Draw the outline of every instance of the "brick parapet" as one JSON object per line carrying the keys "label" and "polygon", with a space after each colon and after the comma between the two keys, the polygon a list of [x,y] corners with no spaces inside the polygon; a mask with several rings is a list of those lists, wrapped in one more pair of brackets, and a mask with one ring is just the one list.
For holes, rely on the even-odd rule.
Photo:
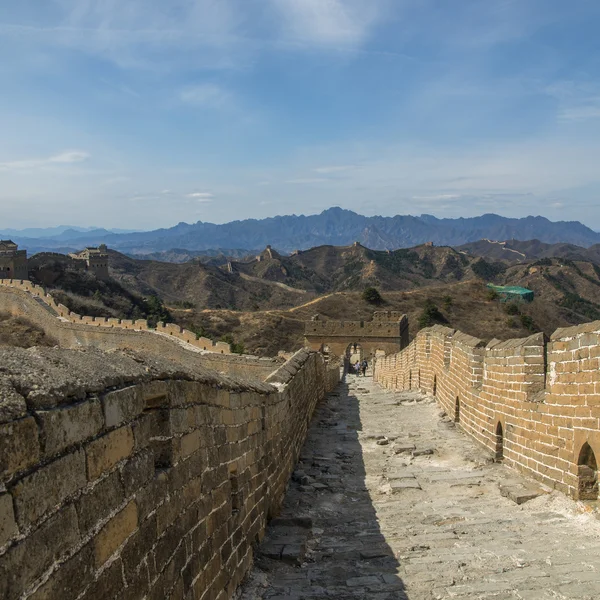
{"label": "brick parapet", "polygon": [[447,328],[423,329],[403,352],[376,359],[374,378],[386,387],[401,389],[418,389],[431,394],[435,391],[436,398],[447,414],[454,418],[462,429],[494,453],[498,451],[496,431],[500,423],[502,430],[502,451],[504,462],[546,484],[574,497],[578,497],[578,460],[582,446],[587,442],[600,459],[600,321],[558,330],[548,340],[541,334],[515,340],[485,342]]}
{"label": "brick parapet", "polygon": [[51,598],[91,600],[98,598],[230,598],[252,564],[252,544],[263,536],[267,520],[279,511],[289,476],[297,460],[315,404],[339,381],[339,368],[327,365],[319,354],[300,351],[272,375],[273,384],[246,382],[211,372],[186,370],[175,364],[165,367],[114,353],[49,349],[37,353],[18,349],[5,361],[7,386],[0,409],[0,596],[6,600]]}
{"label": "brick parapet", "polygon": [[[52,314],[60,318],[63,322],[67,321],[79,325],[139,331],[149,331],[146,319],[130,320],[124,320],[113,318],[86,316],[80,315],[70,310],[62,304],[56,302],[54,298],[41,287],[26,281],[0,279],[0,310],[16,313],[20,310],[34,314],[35,310],[27,310],[27,296],[37,298],[43,302]],[[173,324],[160,323],[153,333],[158,333],[168,337],[172,337],[185,344],[190,344],[191,349],[222,354],[230,354],[229,344],[222,342],[215,342],[207,338],[198,336],[192,332]],[[9,298],[12,289],[13,294],[19,294],[24,301],[20,303],[11,302]],[[49,329],[53,329],[52,324],[45,318],[45,326]],[[56,323],[53,327],[59,327]]]}

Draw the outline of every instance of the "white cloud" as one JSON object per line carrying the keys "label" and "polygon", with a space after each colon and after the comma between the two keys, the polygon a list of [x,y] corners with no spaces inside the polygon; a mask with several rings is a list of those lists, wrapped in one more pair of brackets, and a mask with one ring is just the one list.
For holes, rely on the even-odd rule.
{"label": "white cloud", "polygon": [[13,170],[36,169],[56,165],[66,165],[83,162],[90,158],[89,153],[77,150],[73,150],[63,152],[59,154],[44,158],[39,158],[18,160],[14,161],[0,162],[0,170]]}
{"label": "white cloud", "polygon": [[321,174],[332,174],[357,169],[357,167],[353,165],[340,165],[338,166],[327,166],[315,168],[314,171]]}
{"label": "white cloud", "polygon": [[321,183],[329,181],[328,179],[322,178],[298,178],[294,179],[291,179],[286,181],[286,183],[293,184],[310,184]]}
{"label": "white cloud", "polygon": [[205,192],[194,192],[186,195],[187,198],[193,199],[197,202],[202,203],[209,203],[213,201],[214,197],[213,193]]}
{"label": "white cloud", "polygon": [[211,83],[207,83],[186,87],[180,93],[180,98],[183,103],[197,107],[215,109],[227,109],[233,107],[233,98],[231,94],[221,86]]}
{"label": "white cloud", "polygon": [[282,20],[283,33],[293,40],[326,45],[358,46],[366,39],[372,28],[382,18],[383,8],[385,3],[380,0],[270,0],[271,4],[279,14]]}

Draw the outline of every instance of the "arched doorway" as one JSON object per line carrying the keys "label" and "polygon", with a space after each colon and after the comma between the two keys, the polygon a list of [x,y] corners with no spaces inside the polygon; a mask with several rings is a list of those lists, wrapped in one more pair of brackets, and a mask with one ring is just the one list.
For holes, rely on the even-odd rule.
{"label": "arched doorway", "polygon": [[597,464],[595,455],[590,445],[586,441],[581,448],[578,460],[578,500],[598,500],[598,483]]}
{"label": "arched doorway", "polygon": [[495,459],[500,462],[503,458],[503,428],[501,422],[498,422],[496,429]]}
{"label": "arched doorway", "polygon": [[455,403],[454,420],[457,423],[461,422],[460,421],[460,401],[458,396],[457,395]]}

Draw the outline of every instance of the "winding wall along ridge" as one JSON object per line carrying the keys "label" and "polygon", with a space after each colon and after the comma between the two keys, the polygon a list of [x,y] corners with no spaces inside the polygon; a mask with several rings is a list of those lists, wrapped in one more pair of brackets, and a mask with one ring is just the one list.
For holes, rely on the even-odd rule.
{"label": "winding wall along ridge", "polygon": [[600,320],[579,326],[559,329],[547,340],[543,334],[501,342],[495,339],[486,345],[483,341],[446,327],[436,326],[421,331],[403,352],[376,359],[374,378],[386,387],[405,390],[418,389],[434,395],[447,414],[453,417],[459,427],[493,452],[507,464],[575,498],[588,499],[597,495],[595,456],[600,458]]}
{"label": "winding wall along ridge", "polygon": [[42,287],[25,280],[16,280],[0,279],[0,311],[12,308],[4,298],[8,289],[18,290],[37,298],[45,304],[49,312],[62,320],[80,325],[138,331],[152,331],[172,337],[199,350],[224,354],[230,354],[229,344],[222,342],[215,342],[207,338],[198,336],[194,333],[174,324],[159,323],[156,330],[150,330],[145,319],[130,320],[124,319],[84,316],[71,311],[65,306],[59,303]]}

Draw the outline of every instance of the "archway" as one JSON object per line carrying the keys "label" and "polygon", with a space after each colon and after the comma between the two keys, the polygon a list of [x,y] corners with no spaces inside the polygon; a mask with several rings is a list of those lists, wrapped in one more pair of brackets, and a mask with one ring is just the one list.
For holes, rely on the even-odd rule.
{"label": "archway", "polygon": [[460,401],[458,395],[456,398],[455,404],[454,421],[457,423],[461,422],[460,421]]}
{"label": "archway", "polygon": [[586,441],[581,448],[578,460],[578,500],[598,500],[598,478],[596,457],[590,445]]}
{"label": "archway", "polygon": [[496,436],[495,455],[495,459],[500,462],[503,458],[503,428],[501,422],[498,422],[496,429]]}

